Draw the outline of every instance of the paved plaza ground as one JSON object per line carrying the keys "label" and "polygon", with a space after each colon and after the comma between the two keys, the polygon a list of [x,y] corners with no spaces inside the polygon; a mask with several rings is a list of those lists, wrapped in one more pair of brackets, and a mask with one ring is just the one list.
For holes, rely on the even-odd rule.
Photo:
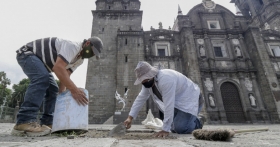
{"label": "paved plaza ground", "polygon": [[194,138],[191,134],[183,135],[174,134],[170,134],[170,137],[164,139],[162,138],[155,138],[149,137],[153,134],[153,130],[146,129],[141,125],[133,125],[131,129],[129,129],[125,137],[119,138],[113,138],[106,135],[98,134],[98,136],[96,132],[106,132],[112,129],[116,125],[99,125],[93,124],[89,125],[89,132],[82,135],[76,136],[72,139],[69,139],[65,136],[58,136],[53,134],[43,137],[17,137],[9,135],[14,124],[6,123],[0,123],[0,146],[3,147],[45,147],[78,147],[82,146],[105,147],[173,147],[171,146],[178,147],[265,147],[269,146],[274,147],[280,147],[280,125],[264,124],[252,124],[220,125],[205,125],[203,129],[232,129],[236,130],[245,129],[268,128],[268,131],[260,132],[251,132],[235,134],[235,136],[229,141],[224,142],[220,141],[210,141],[198,140]]}

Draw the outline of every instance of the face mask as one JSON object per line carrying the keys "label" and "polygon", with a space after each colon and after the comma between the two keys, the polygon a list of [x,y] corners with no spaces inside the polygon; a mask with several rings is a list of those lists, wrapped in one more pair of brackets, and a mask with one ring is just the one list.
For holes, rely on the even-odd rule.
{"label": "face mask", "polygon": [[144,83],[142,83],[145,88],[151,88],[152,87],[154,83],[154,79],[153,79],[151,80],[150,80]]}
{"label": "face mask", "polygon": [[94,56],[94,54],[91,46],[89,45],[85,47],[84,47],[82,51],[82,59],[86,58],[90,58],[90,57]]}

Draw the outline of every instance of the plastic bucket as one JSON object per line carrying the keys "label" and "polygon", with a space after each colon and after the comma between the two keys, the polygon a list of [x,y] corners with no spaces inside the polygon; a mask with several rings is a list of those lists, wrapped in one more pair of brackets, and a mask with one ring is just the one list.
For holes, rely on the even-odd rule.
{"label": "plastic bucket", "polygon": [[[84,106],[77,103],[72,96],[70,91],[66,89],[66,91],[58,95],[57,100],[55,106],[54,116],[53,119],[52,132],[68,130],[88,130],[88,105]],[[87,98],[88,100],[88,91],[85,89],[81,89],[85,92]]]}

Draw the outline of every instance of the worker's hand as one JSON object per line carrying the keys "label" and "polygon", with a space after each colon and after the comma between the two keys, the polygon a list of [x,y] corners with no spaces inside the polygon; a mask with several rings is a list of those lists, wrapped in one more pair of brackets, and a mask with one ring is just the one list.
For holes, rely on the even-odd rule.
{"label": "worker's hand", "polygon": [[132,119],[134,119],[130,116],[128,116],[128,117],[124,122],[125,127],[126,125],[126,129],[129,129],[131,127]]}
{"label": "worker's hand", "polygon": [[84,106],[88,104],[88,98],[87,100],[86,95],[82,89],[77,88],[77,89],[71,91],[71,93],[73,97],[79,105],[84,105]]}
{"label": "worker's hand", "polygon": [[161,130],[163,131],[158,132],[153,135],[153,137],[160,137],[164,138],[168,136],[169,134],[170,133],[165,131]]}

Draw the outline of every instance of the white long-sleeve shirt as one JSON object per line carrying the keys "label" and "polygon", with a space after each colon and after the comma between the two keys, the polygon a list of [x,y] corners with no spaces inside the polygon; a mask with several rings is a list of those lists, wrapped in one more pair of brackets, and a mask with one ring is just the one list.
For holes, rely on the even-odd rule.
{"label": "white long-sleeve shirt", "polygon": [[168,69],[159,70],[159,71],[155,78],[155,85],[161,94],[163,102],[157,98],[157,96],[153,93],[152,88],[145,88],[143,85],[139,94],[136,98],[133,104],[129,115],[136,119],[138,113],[144,104],[152,94],[152,98],[159,108],[164,114],[164,117],[162,130],[166,131],[170,131],[173,120],[174,114],[174,107],[184,112],[189,113],[195,116],[198,116],[199,100],[200,88],[188,78],[182,74],[176,71]]}

